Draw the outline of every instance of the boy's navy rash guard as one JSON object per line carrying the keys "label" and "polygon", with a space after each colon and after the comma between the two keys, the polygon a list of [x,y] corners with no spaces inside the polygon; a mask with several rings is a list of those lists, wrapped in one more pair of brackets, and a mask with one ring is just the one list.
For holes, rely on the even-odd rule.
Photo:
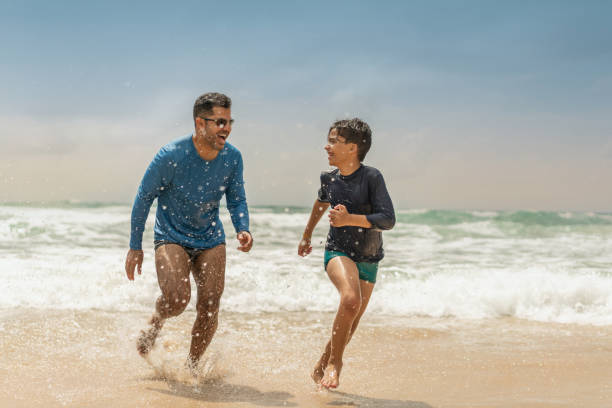
{"label": "boy's navy rash guard", "polygon": [[142,239],[145,223],[152,204],[156,197],[158,201],[154,231],[154,239],[172,242],[191,248],[205,249],[214,247],[225,242],[224,230],[219,217],[219,203],[224,194],[234,227],[237,232],[249,230],[249,217],[243,181],[243,165],[241,153],[227,142],[215,159],[208,161],[202,159],[195,148],[190,134],[168,144],[160,149],[146,171],[139,188],[132,208],[130,249],[142,250]]}
{"label": "boy's navy rash guard", "polygon": [[318,200],[322,202],[329,202],[332,208],[339,204],[344,205],[349,213],[366,215],[367,220],[372,224],[372,228],[364,228],[352,226],[340,227],[330,227],[325,249],[329,251],[340,251],[348,254],[354,262],[379,262],[384,256],[381,230],[391,229],[395,223],[395,216],[392,202],[387,190],[382,174],[376,168],[362,165],[355,172],[347,176],[342,176],[337,169],[321,174],[321,187],[318,193]]}

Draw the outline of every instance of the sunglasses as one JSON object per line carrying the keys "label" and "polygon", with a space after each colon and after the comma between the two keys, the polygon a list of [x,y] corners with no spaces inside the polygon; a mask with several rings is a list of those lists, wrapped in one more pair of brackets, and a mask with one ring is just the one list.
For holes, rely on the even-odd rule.
{"label": "sunglasses", "polygon": [[[210,121],[215,123],[217,127],[221,128],[225,128],[228,124],[228,122],[226,119],[222,118],[217,119],[213,119],[201,117],[199,117],[205,121]],[[234,122],[234,119],[230,119],[229,123],[230,127]]]}

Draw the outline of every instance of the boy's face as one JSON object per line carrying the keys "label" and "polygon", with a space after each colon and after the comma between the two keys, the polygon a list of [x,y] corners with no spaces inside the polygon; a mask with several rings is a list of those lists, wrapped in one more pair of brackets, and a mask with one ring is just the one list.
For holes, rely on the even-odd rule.
{"label": "boy's face", "polygon": [[357,146],[353,143],[347,143],[345,138],[339,135],[337,129],[332,129],[328,135],[327,142],[325,149],[328,155],[328,161],[330,165],[338,167],[340,165],[345,164],[351,161],[357,161]]}

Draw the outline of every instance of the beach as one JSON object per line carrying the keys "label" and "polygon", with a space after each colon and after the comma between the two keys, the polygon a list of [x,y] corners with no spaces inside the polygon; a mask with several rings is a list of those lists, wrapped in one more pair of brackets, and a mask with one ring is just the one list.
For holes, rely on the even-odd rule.
{"label": "beach", "polygon": [[149,217],[144,239],[145,255],[142,274],[129,282],[123,270],[129,235],[129,205],[63,203],[55,205],[0,205],[0,407],[278,407],[521,407],[612,407],[612,215],[595,213],[398,210],[396,227],[384,234],[385,252],[372,300],[346,353],[338,390],[319,391],[309,376],[329,337],[338,295],[323,270],[322,255],[326,226],[315,229],[312,254],[304,259],[296,255],[297,243],[308,217],[308,208],[252,207],[251,226],[256,245],[248,255],[237,251],[226,209],[221,214],[228,238],[226,280],[217,332],[194,379],[185,368],[194,314],[195,292],[185,312],[167,323],[147,361],[138,355],[135,345],[138,334],[145,326],[159,292],[153,261],[153,217]]}
{"label": "beach", "polygon": [[193,378],[183,366],[188,349],[189,333],[194,316],[191,311],[169,321],[147,362],[135,350],[135,337],[146,320],[147,314],[130,312],[20,310],[2,312],[1,363],[0,407],[181,407],[287,406],[320,407],[345,406],[370,407],[612,407],[612,363],[611,328],[521,321],[514,318],[458,322],[452,319],[404,318],[365,315],[362,325],[347,350],[339,388],[335,391],[318,391],[309,374],[325,341],[333,314],[294,312],[259,314],[222,313],[218,332],[203,360],[199,377]]}

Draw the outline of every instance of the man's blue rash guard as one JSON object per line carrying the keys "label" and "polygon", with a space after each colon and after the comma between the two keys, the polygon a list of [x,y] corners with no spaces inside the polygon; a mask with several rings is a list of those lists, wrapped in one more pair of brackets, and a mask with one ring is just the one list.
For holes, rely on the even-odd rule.
{"label": "man's blue rash guard", "polygon": [[214,160],[208,162],[200,156],[195,148],[191,134],[168,144],[160,149],[146,171],[137,193],[132,210],[130,249],[142,250],[142,238],[147,217],[153,201],[157,198],[158,202],[154,232],[154,239],[173,242],[189,248],[206,249],[225,243],[225,236],[222,224],[219,218],[219,205],[221,198],[225,194],[228,209],[236,232],[249,231],[249,217],[243,178],[243,165],[241,153],[227,142]]}
{"label": "man's blue rash guard", "polygon": [[347,176],[342,176],[337,169],[321,174],[321,187],[318,193],[318,200],[322,202],[328,202],[332,208],[339,204],[344,205],[347,209],[348,213],[366,215],[367,220],[372,224],[372,228],[364,228],[352,226],[340,227],[331,226],[325,247],[326,251],[338,251],[346,253],[355,262],[365,262],[374,263],[380,261],[384,256],[382,236],[381,230],[391,229],[395,223],[395,215],[393,205],[385,184],[382,174],[375,168],[362,165],[356,171]]}

